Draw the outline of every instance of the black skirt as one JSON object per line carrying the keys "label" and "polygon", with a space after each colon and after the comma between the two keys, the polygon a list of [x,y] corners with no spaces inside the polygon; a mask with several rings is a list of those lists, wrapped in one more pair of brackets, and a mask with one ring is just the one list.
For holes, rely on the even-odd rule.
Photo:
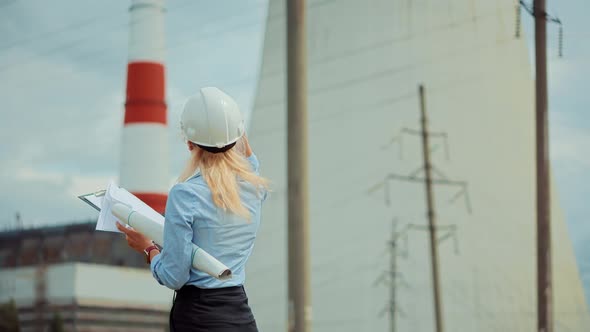
{"label": "black skirt", "polygon": [[171,310],[170,319],[170,332],[197,332],[201,331],[216,332],[258,332],[254,317],[248,304],[248,300],[243,286],[239,286],[214,289],[201,289],[194,286],[186,285],[176,292],[176,296]]}

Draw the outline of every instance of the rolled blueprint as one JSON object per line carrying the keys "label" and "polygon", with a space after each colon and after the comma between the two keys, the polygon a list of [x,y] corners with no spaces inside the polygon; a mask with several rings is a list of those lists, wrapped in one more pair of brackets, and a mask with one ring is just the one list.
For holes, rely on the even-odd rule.
{"label": "rolled blueprint", "polygon": [[[120,203],[115,203],[112,208],[112,214],[122,222],[136,229],[141,233],[151,239],[157,244],[164,247],[163,238],[163,225],[155,221],[132,209],[127,205]],[[231,270],[201,248],[192,243],[192,256],[191,258],[193,267],[210,275],[211,276],[220,280],[226,280],[231,278],[232,274]]]}

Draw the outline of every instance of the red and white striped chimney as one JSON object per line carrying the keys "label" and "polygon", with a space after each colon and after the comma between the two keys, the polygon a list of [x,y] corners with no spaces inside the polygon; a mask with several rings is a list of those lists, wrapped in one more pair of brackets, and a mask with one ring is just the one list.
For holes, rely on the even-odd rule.
{"label": "red and white striped chimney", "polygon": [[164,34],[164,0],[132,0],[130,15],[129,53],[127,79],[125,111],[120,174],[120,182],[122,187],[128,190],[161,214],[164,210],[167,196],[169,177],[169,164],[167,132],[167,107],[165,101]]}

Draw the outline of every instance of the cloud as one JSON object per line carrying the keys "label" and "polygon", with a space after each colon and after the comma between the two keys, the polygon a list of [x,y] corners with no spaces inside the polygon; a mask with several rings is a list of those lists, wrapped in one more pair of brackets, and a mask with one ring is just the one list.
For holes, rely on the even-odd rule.
{"label": "cloud", "polygon": [[559,116],[555,116],[551,124],[551,157],[552,161],[562,167],[566,167],[570,171],[578,172],[590,170],[590,154],[586,153],[590,150],[590,132],[584,129],[568,123]]}
{"label": "cloud", "polygon": [[5,107],[1,117],[9,124],[0,134],[0,138],[18,148],[13,150],[13,158],[29,163],[37,163],[61,165],[69,163],[79,167],[100,169],[112,164],[99,157],[111,148],[117,139],[117,124],[122,122],[122,93],[102,78],[89,72],[81,72],[74,66],[41,58],[36,58],[23,68],[4,73],[5,80],[0,85],[0,96]]}
{"label": "cloud", "polygon": [[[0,20],[0,35],[10,35],[0,46],[0,73],[4,79],[0,83],[0,100],[4,101],[0,115],[0,140],[7,143],[0,145],[0,225],[12,223],[16,212],[20,212],[26,225],[59,223],[96,217],[96,213],[78,200],[77,195],[102,188],[110,179],[116,179],[118,174],[126,69],[127,3],[114,5],[88,12],[88,7],[80,2],[68,1],[47,11],[37,6],[18,5],[9,15]],[[173,184],[187,157],[178,122],[183,101],[199,87],[206,85],[222,85],[226,82],[247,77],[253,78],[230,89],[242,107],[247,108],[252,99],[262,34],[264,8],[239,17],[232,24],[259,19],[260,24],[216,37],[213,33],[206,37],[207,31],[220,31],[226,29],[225,12],[222,5],[212,7],[212,21],[205,30],[197,33],[188,29],[199,15],[206,15],[196,7],[191,5],[182,10],[168,12],[170,26],[182,21],[189,22],[167,33],[170,40],[184,39],[186,45],[171,51],[168,57],[167,98],[169,109],[169,134],[171,169],[170,179]],[[66,5],[72,10],[64,11]]]}
{"label": "cloud", "polygon": [[587,179],[590,172],[590,133],[587,129],[583,128],[566,114],[558,113],[551,116],[550,133],[551,138],[550,151],[552,166],[559,194],[558,198],[565,213],[570,235],[577,260],[581,278],[585,288],[587,301],[590,305],[590,264],[586,264],[590,259],[590,225],[588,221],[588,210],[587,199],[590,195],[590,189]]}
{"label": "cloud", "polygon": [[75,192],[85,184],[94,184],[97,180],[115,176],[118,163],[118,144],[122,119],[122,93],[118,86],[113,84],[100,75],[87,71],[80,71],[76,65],[39,56],[35,52],[20,48],[13,48],[4,57],[14,59],[26,58],[26,64],[2,71],[3,79],[0,83],[0,98],[3,102],[2,121],[4,125],[0,134],[0,139],[6,143],[0,150],[0,162],[4,176],[0,177],[0,187],[7,188],[1,192],[0,209],[0,222],[11,219],[16,210],[22,211],[24,220],[30,223],[63,220],[78,219],[89,215],[75,208]]}

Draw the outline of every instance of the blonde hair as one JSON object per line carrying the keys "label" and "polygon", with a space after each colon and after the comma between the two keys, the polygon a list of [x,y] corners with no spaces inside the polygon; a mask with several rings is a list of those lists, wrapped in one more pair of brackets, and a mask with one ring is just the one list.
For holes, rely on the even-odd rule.
{"label": "blonde hair", "polygon": [[221,153],[212,153],[204,150],[195,146],[191,151],[191,156],[185,168],[178,179],[179,182],[184,182],[199,170],[205,181],[210,188],[213,201],[216,206],[246,219],[250,220],[250,213],[247,208],[243,205],[239,193],[239,180],[249,183],[259,190],[259,195],[262,190],[268,190],[268,180],[254,173],[250,164],[236,147]]}

